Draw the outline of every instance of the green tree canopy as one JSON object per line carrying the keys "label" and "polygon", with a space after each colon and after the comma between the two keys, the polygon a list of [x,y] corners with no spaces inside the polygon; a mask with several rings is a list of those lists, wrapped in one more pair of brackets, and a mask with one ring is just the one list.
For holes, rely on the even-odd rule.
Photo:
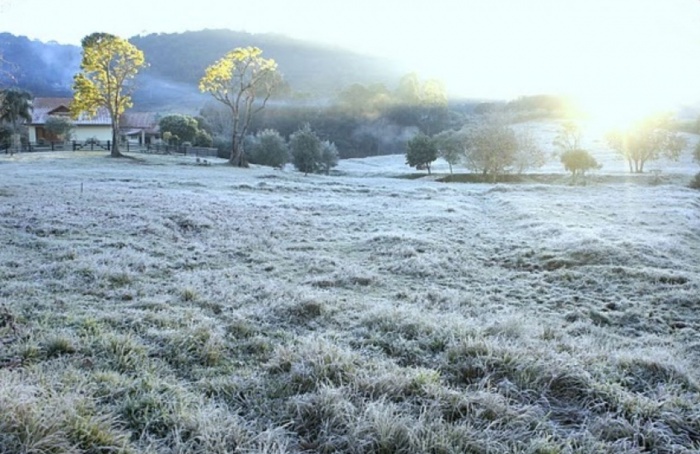
{"label": "green tree canopy", "polygon": [[65,141],[70,140],[71,133],[74,128],[74,126],[70,119],[63,116],[49,116],[45,123],[45,129],[51,134],[56,136],[60,139]]}
{"label": "green tree canopy", "polygon": [[71,112],[75,119],[83,113],[94,116],[100,108],[106,109],[110,116],[112,129],[112,144],[111,155],[115,157],[121,156],[118,138],[120,117],[132,104],[131,98],[134,88],[133,80],[139,70],[146,65],[143,52],[124,39],[107,33],[94,33],[83,38],[82,43],[83,51],[80,72],[74,76],[73,88],[74,92],[74,98],[71,104]]}
{"label": "green tree canopy", "polygon": [[292,157],[292,162],[296,169],[302,172],[306,175],[309,173],[313,173],[319,170],[322,153],[322,145],[321,141],[318,137],[311,129],[309,124],[305,124],[302,128],[293,133],[290,139],[289,146]]}
{"label": "green tree canopy", "polygon": [[176,114],[171,114],[161,118],[158,123],[162,135],[163,134],[169,131],[171,137],[178,137],[176,139],[179,143],[186,142],[195,142],[196,137],[199,130],[199,126],[197,121],[195,118],[188,115]]}
{"label": "green tree canopy", "polygon": [[14,88],[1,91],[0,116],[0,121],[6,121],[12,126],[13,132],[17,132],[19,124],[23,121],[31,122],[32,101],[33,97],[30,93],[24,90]]}
{"label": "green tree canopy", "polygon": [[279,168],[283,167],[289,160],[289,149],[283,137],[275,130],[266,129],[258,132],[252,140],[251,153],[251,162],[256,164]]}
{"label": "green tree canopy", "polygon": [[244,152],[244,140],[254,114],[263,110],[274,89],[281,83],[281,77],[277,71],[277,65],[274,60],[262,58],[262,50],[256,47],[237,48],[228,53],[224,57],[208,67],[198,86],[202,92],[211,94],[214,99],[228,107],[231,113],[232,133],[232,147],[229,162],[233,165],[246,167],[247,163]]}
{"label": "green tree canopy", "polygon": [[434,141],[429,137],[423,134],[419,134],[412,139],[407,143],[406,160],[407,165],[418,168],[426,168],[429,175],[431,172],[431,164],[438,158],[438,151]]}
{"label": "green tree canopy", "polygon": [[331,168],[336,167],[338,163],[339,159],[339,154],[335,144],[329,141],[323,141],[321,145],[321,153],[319,165],[321,171],[322,171],[329,176]]}
{"label": "green tree canopy", "polygon": [[562,153],[560,158],[562,163],[567,171],[571,172],[574,178],[578,175],[584,175],[586,171],[601,167],[588,151],[581,149],[570,149]]}
{"label": "green tree canopy", "polygon": [[631,173],[642,173],[646,162],[655,160],[663,156],[676,160],[686,145],[686,140],[672,129],[673,121],[669,114],[650,116],[636,123],[626,130],[618,130],[610,132],[606,137],[609,145],[626,159]]}
{"label": "green tree canopy", "polygon": [[433,137],[438,150],[438,155],[448,163],[451,175],[453,172],[453,166],[461,161],[464,157],[464,139],[459,131],[445,130]]}

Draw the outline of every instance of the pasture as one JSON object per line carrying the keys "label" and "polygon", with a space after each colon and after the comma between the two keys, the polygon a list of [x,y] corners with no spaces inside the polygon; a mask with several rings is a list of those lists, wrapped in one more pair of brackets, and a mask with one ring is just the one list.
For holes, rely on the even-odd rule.
{"label": "pasture", "polygon": [[403,156],[341,161],[338,176],[308,176],[263,168],[237,169],[216,162],[204,167],[189,157],[145,156],[116,160],[91,152],[60,152],[0,158],[0,453],[282,453],[305,452],[394,453],[693,453],[700,448],[700,193],[680,184],[688,175],[670,174],[657,185],[645,178],[611,181],[593,178],[586,186],[571,186],[563,172],[554,184],[446,184],[427,179],[391,178],[403,164]]}

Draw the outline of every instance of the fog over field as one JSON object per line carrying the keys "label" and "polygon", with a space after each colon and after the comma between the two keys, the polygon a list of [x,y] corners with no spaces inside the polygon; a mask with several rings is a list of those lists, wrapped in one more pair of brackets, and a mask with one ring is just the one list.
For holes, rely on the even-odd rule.
{"label": "fog over field", "polygon": [[654,184],[650,175],[610,181],[604,175],[624,175],[625,163],[611,156],[585,185],[572,185],[557,162],[550,166],[558,175],[554,184],[443,184],[433,179],[390,178],[394,174],[411,172],[402,155],[341,161],[336,176],[309,176],[261,167],[240,170],[216,161],[201,166],[191,157],[135,155],[137,159],[110,159],[97,152],[0,155],[0,452],[183,453],[282,452],[691,453],[700,449],[700,193],[684,186],[696,169],[687,155]]}

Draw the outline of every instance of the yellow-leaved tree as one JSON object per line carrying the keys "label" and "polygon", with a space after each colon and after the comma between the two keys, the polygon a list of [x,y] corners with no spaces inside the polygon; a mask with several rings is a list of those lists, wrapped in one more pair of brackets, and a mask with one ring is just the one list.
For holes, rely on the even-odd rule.
{"label": "yellow-leaved tree", "polygon": [[82,114],[95,116],[100,108],[105,108],[111,117],[112,135],[111,157],[120,157],[118,136],[119,132],[119,120],[124,111],[132,106],[131,96],[134,89],[134,78],[140,69],[146,66],[143,52],[133,45],[128,40],[106,33],[94,33],[83,38],[81,42],[83,51],[80,72],[74,76],[74,81],[73,85],[74,97],[70,107],[72,116],[76,118]]}
{"label": "yellow-leaved tree", "polygon": [[232,148],[229,160],[230,164],[241,167],[247,166],[244,150],[244,139],[253,116],[264,108],[274,90],[281,83],[281,77],[277,70],[277,63],[272,59],[262,58],[262,50],[256,47],[235,48],[205,70],[205,74],[200,81],[199,87],[202,92],[210,93],[214,99],[222,103],[230,109],[232,117]]}

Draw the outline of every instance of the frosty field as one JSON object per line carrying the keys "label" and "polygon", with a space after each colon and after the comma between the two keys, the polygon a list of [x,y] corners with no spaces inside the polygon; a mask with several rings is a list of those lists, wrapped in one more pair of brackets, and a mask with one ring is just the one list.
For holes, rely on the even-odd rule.
{"label": "frosty field", "polygon": [[228,452],[475,453],[691,453],[700,451],[700,192],[689,189],[671,177],[653,186],[648,179],[570,186],[564,173],[559,184],[447,184],[425,179],[389,179],[381,163],[401,156],[342,162],[339,176],[308,176],[262,168],[239,170],[217,163],[203,167],[188,157],[138,156],[138,160],[110,159],[96,153],[67,152],[0,157],[0,453],[224,453]]}

